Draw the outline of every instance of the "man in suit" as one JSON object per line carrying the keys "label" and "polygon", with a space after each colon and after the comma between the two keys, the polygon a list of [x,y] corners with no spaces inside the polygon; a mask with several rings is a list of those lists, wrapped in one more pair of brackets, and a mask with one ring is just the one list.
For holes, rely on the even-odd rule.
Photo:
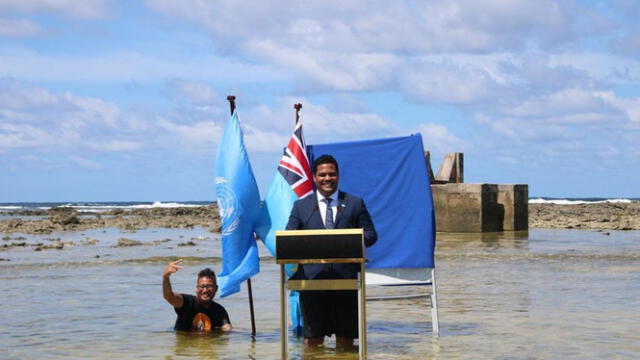
{"label": "man in suit", "polygon": [[[377,241],[377,235],[372,220],[362,199],[338,190],[339,169],[337,161],[331,155],[322,155],[315,160],[312,166],[313,177],[316,187],[316,193],[295,202],[286,229],[288,230],[350,228],[363,228],[365,245],[369,247]],[[356,290],[333,291],[303,291],[299,294],[304,325],[305,345],[311,347],[322,345],[325,336],[336,335],[336,344],[338,348],[348,349],[353,347],[353,340],[358,337],[358,327],[357,294]],[[361,265],[355,264],[313,264],[300,266],[291,279],[347,279],[356,278]]]}

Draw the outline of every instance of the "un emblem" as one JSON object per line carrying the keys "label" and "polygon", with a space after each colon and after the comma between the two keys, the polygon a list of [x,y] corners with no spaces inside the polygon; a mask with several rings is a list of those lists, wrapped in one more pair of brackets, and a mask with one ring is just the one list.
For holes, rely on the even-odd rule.
{"label": "un emblem", "polygon": [[217,204],[220,213],[222,233],[222,236],[230,235],[239,225],[238,207],[238,200],[232,188],[227,183],[227,179],[220,177],[216,177],[215,181],[216,187]]}

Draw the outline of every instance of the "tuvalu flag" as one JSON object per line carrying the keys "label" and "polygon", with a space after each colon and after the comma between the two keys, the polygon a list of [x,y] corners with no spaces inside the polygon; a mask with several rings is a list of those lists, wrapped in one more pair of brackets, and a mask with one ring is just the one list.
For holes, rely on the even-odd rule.
{"label": "tuvalu flag", "polygon": [[260,217],[260,199],[259,192],[244,143],[237,112],[234,108],[231,117],[224,130],[221,142],[216,155],[216,175],[215,179],[217,202],[220,214],[222,241],[222,270],[218,277],[218,283],[220,290],[220,296],[224,297],[240,291],[240,283],[248,279],[259,272],[259,259],[257,246],[254,234],[254,228]]}
{"label": "tuvalu flag", "polygon": [[294,202],[313,193],[313,183],[311,177],[311,171],[307,155],[301,122],[298,117],[296,126],[279,162],[277,172],[266,196],[264,205],[267,211],[265,224],[257,229],[258,234],[272,254],[275,255],[275,232],[285,229]]}
{"label": "tuvalu flag", "polygon": [[[313,193],[313,182],[302,129],[302,124],[299,117],[297,117],[294,131],[287,145],[279,162],[276,174],[264,202],[263,224],[255,230],[273,256],[275,256],[275,231],[284,230],[288,221],[294,202]],[[297,291],[291,291],[289,300],[293,330],[299,334],[302,330],[302,322]],[[289,276],[294,273],[292,266],[285,267]]]}

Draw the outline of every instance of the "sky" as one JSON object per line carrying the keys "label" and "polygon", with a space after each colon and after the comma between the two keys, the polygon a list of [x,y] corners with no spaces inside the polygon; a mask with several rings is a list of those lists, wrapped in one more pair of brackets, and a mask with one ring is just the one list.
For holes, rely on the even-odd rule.
{"label": "sky", "polygon": [[234,94],[253,169],[263,197],[273,177],[281,153],[294,127],[296,102],[304,105],[301,114],[307,144],[312,144],[421,134],[435,172],[447,152],[464,152],[465,183],[529,184],[529,197],[640,197],[640,2],[632,0],[592,1],[519,0],[353,1],[263,1],[255,2],[187,0],[112,1],[108,0],[0,0],[0,202],[91,201],[170,201],[215,200],[215,154],[230,110],[226,95]]}

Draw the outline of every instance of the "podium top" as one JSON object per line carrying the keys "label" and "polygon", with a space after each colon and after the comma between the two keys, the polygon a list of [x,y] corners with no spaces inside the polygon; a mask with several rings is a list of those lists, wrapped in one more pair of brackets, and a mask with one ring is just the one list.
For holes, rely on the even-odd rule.
{"label": "podium top", "polygon": [[276,231],[276,260],[280,263],[284,262],[293,263],[313,263],[336,262],[364,262],[364,237],[362,229],[320,229],[316,230],[302,230]]}

